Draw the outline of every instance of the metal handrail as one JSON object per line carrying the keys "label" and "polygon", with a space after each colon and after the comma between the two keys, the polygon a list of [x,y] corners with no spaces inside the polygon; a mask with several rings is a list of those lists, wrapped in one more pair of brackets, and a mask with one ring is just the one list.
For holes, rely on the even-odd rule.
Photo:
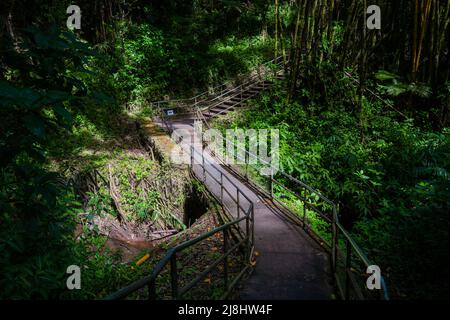
{"label": "metal handrail", "polygon": [[[238,149],[244,151],[248,156],[258,160],[261,163],[267,166],[272,170],[278,173],[304,188],[308,189],[311,192],[316,194],[322,198],[326,202],[331,205],[335,204],[329,199],[316,190],[311,187],[304,182],[280,170],[272,165],[271,163],[259,158],[258,156],[250,152],[246,148],[242,148],[241,146],[234,144],[234,141],[232,141],[222,135],[220,136],[222,140],[232,144]],[[197,118],[201,121],[206,125],[208,129],[212,129],[200,109],[197,112]]]}
{"label": "metal handrail", "polygon": [[[224,265],[224,279],[225,293],[223,297],[227,296],[236,284],[239,279],[249,268],[254,247],[254,204],[228,176],[224,175],[222,171],[218,170],[220,173],[220,181],[215,180],[221,187],[221,196],[219,201],[222,202],[224,208],[233,216],[232,211],[223,204],[223,191],[228,192],[230,198],[236,204],[237,218],[195,238],[188,241],[184,242],[169,250],[163,258],[155,267],[150,275],[134,282],[130,285],[121,289],[105,298],[107,300],[116,300],[123,299],[140,289],[147,286],[150,300],[156,299],[156,280],[166,266],[170,263],[171,285],[171,292],[172,298],[177,299],[186,293],[197,284],[222,262]],[[183,288],[178,289],[178,276],[176,262],[176,254],[220,232],[223,232],[223,254],[199,275]],[[239,274],[238,274],[229,285],[228,272],[228,256],[244,244],[246,244],[246,264]],[[240,223],[245,221],[246,230],[245,237],[228,249],[228,233],[231,228],[235,226],[240,227]],[[191,146],[191,169],[194,174],[194,155],[198,154],[202,156],[201,166],[204,174],[204,184],[206,181],[206,173],[213,177],[213,173],[206,168],[206,165],[210,165],[217,169],[212,163],[205,158],[203,148],[201,153],[196,150]],[[224,177],[236,190],[236,200],[226,189],[224,185]],[[248,210],[244,209],[239,200],[242,195],[249,203]],[[244,216],[240,216],[240,210],[244,211]]]}
{"label": "metal handrail", "polygon": [[[234,145],[238,148],[244,151],[246,155],[253,158],[277,171],[282,176],[300,187],[300,194],[292,190],[279,181],[274,178],[273,175],[269,177],[270,185],[270,195],[271,199],[277,202],[291,213],[291,211],[280,199],[276,199],[273,192],[273,183],[275,183],[291,193],[300,201],[303,202],[303,217],[299,217],[295,214],[295,218],[300,220],[304,228],[309,230],[322,240],[324,244],[328,245],[331,256],[331,266],[334,278],[340,294],[343,299],[349,299],[351,296],[351,291],[360,298],[364,298],[359,286],[354,277],[354,272],[353,268],[355,259],[352,258],[354,254],[365,267],[372,265],[370,261],[339,221],[336,204],[308,185],[292,176],[279,170],[266,161],[251,153],[238,145]],[[239,218],[239,208],[243,209],[239,204],[239,194],[242,194],[250,204],[251,213],[252,235],[251,246],[254,247],[254,214],[253,210],[254,204],[248,198],[229,177],[225,175],[219,169],[220,175],[220,181],[213,176],[205,167],[205,162],[203,149],[202,145],[202,152],[203,178],[206,183],[206,173],[209,173],[213,180],[221,185],[221,199],[217,199],[223,202],[223,176],[227,179],[229,183],[237,189],[237,200],[226,190],[230,197],[237,205],[237,209],[238,219],[230,223],[230,226],[237,224],[243,220],[247,220],[247,231],[245,240],[249,238],[249,225],[250,219],[247,211],[246,217]],[[307,220],[306,213],[308,209],[318,213],[320,217],[329,222],[331,221],[331,242],[318,233],[313,231]],[[164,101],[164,103],[184,102],[194,101],[193,110],[194,108],[198,118],[210,128],[209,124],[203,113],[204,111],[212,108],[211,104],[203,109],[199,107],[200,102],[204,102],[208,100],[197,101],[204,93],[189,99],[179,100]],[[251,82],[255,76],[251,76],[249,81],[222,94],[208,101],[209,103],[240,89],[242,93],[243,86]],[[139,288],[149,284],[150,291],[154,291],[154,279],[147,277],[146,281],[140,280],[132,288],[141,285]],[[387,287],[384,277],[381,277],[382,290],[379,293],[379,298],[388,300],[389,298]],[[172,260],[172,256],[161,260],[154,272],[155,278],[168,262]],[[172,131],[163,110],[159,104],[163,102],[158,102],[158,109],[162,114],[164,123],[170,132]],[[345,280],[344,283],[340,277],[339,272],[340,264],[344,264],[344,270]],[[313,194],[325,203],[322,205],[317,205],[317,201],[311,202],[310,199]],[[342,252],[341,247],[340,235],[343,235],[346,252],[345,256]],[[331,216],[323,211],[323,205],[327,205],[331,207],[332,212]],[[239,172],[234,170],[230,165],[215,155],[216,158],[240,176]],[[193,155],[198,151],[191,147],[191,162],[193,171]],[[176,298],[179,292],[177,288],[172,295]],[[245,178],[248,178],[248,166],[246,166]],[[218,265],[221,260],[215,262],[213,266]],[[224,141],[230,142],[231,141],[223,137]],[[153,288],[152,290],[150,280],[153,281]],[[206,160],[210,166],[214,166],[213,164]],[[253,186],[260,189],[258,185]],[[274,62],[277,58],[268,63]],[[204,239],[201,235],[199,238]]]}
{"label": "metal handrail", "polygon": [[[280,65],[283,61],[283,56],[279,56],[258,66],[260,68],[264,66],[266,67],[270,65],[271,64],[275,63],[276,65]],[[216,89],[220,87],[227,87],[228,84],[232,83],[232,80],[229,80],[213,88],[213,93],[215,88]],[[197,99],[201,96],[208,95],[210,94],[210,91],[206,91],[190,99],[192,100]]]}
{"label": "metal handrail", "polygon": [[[245,220],[248,219],[247,215],[245,216],[225,224],[199,236],[195,238],[185,242],[173,248],[169,249],[164,257],[159,262],[155,267],[152,272],[150,276],[145,277],[135,282],[130,285],[119,290],[105,298],[105,300],[116,300],[123,299],[140,289],[146,286],[153,287],[155,286],[156,279],[161,273],[165,267],[173,258],[177,253],[182,251],[187,248],[192,246],[222,231],[228,230],[232,226],[236,225]],[[154,288],[149,288],[150,293],[150,299],[155,299]],[[178,297],[178,294],[174,295]]]}
{"label": "metal handrail", "polygon": [[[262,82],[264,83],[264,79],[261,79],[261,75],[258,73],[249,77],[246,82],[236,87],[232,88],[209,100],[208,99],[210,92],[206,91],[196,96],[187,99],[167,100],[152,102],[151,104],[158,113],[161,120],[169,133],[173,133],[170,124],[169,116],[167,116],[165,112],[168,108],[164,108],[161,104],[175,104],[175,109],[187,109],[187,113],[198,110],[201,103],[202,104],[208,101],[209,105],[202,110],[210,110],[215,106],[220,105],[224,101],[220,101],[215,105],[211,105],[211,102],[215,101],[222,97],[224,97],[240,89],[239,93],[227,98],[229,100],[236,96],[243,94],[243,89],[246,85],[249,88]],[[259,69],[269,66],[270,64],[274,64],[280,68],[283,63],[283,57],[279,56],[259,66]],[[225,83],[214,88],[228,85],[229,81]],[[198,98],[202,96],[207,96],[202,101]],[[275,73],[276,75],[281,71],[281,68]],[[242,101],[248,100],[249,98],[242,99]]]}
{"label": "metal handrail", "polygon": [[[243,88],[246,87],[250,87],[250,85],[260,84],[261,80],[261,75],[257,74],[256,75],[250,76],[248,80],[242,84],[229,90],[226,92],[210,100],[207,102],[211,102],[216,100],[230,93],[237,91],[238,90],[242,90],[239,92],[242,92]],[[213,108],[215,106],[207,106],[209,107],[203,109],[204,112],[204,110]],[[279,66],[281,62],[279,62],[275,65]],[[282,57],[280,57],[277,59],[271,60],[274,61],[279,59]],[[283,70],[278,70],[277,73],[281,71]],[[196,107],[195,103],[194,105],[194,109]],[[222,103],[222,101],[219,102]],[[259,81],[254,81],[257,80]]]}
{"label": "metal handrail", "polygon": [[[363,263],[366,268],[372,264],[370,261],[339,221],[336,204],[316,190],[305,183],[271,165],[271,164],[231,141],[222,135],[222,140],[232,144],[237,148],[243,151],[248,156],[258,160],[258,162],[270,167],[270,168],[297,185],[303,190],[303,196],[291,190],[272,176],[268,177],[270,182],[270,195],[271,199],[282,205],[288,212],[292,211],[284,205],[282,201],[276,198],[273,193],[273,188],[272,184],[276,183],[292,193],[297,199],[304,203],[303,215],[300,219],[303,226],[313,232],[322,241],[328,245],[331,253],[331,264],[334,278],[337,286],[343,299],[348,299],[350,296],[350,291],[358,292],[357,284],[351,280],[353,276],[354,259],[351,258],[354,252],[357,258]],[[320,217],[331,222],[331,237],[332,239],[331,244],[318,233],[311,229],[307,223],[306,210],[311,209],[320,215]],[[321,206],[318,206],[309,199],[312,195],[318,196],[326,205],[331,206],[332,214],[330,218],[324,211]],[[382,288],[378,295],[380,299],[388,300],[389,296],[387,286],[384,277],[381,277],[381,284]],[[338,274],[339,265],[341,259],[345,259],[345,284],[343,284]],[[230,168],[237,174],[251,183],[248,179],[248,166],[246,165],[245,177],[235,170],[215,153],[215,157]],[[202,111],[197,108],[196,117],[205,124],[207,128],[211,128]],[[341,254],[340,245],[340,234],[342,234],[347,251],[345,257]],[[262,189],[257,185],[253,184],[255,188]],[[309,198],[307,195],[309,191]]]}

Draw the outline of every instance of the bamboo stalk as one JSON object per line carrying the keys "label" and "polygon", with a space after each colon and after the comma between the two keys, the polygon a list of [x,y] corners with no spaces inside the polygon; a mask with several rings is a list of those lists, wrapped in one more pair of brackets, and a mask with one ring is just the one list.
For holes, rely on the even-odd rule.
{"label": "bamboo stalk", "polygon": [[278,55],[278,25],[279,7],[278,0],[275,0],[275,57],[279,56]]}

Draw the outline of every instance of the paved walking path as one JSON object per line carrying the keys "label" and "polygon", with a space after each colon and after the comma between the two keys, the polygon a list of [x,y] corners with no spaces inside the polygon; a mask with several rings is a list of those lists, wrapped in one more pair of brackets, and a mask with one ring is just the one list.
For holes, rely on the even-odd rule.
{"label": "paved walking path", "polygon": [[[329,268],[328,255],[316,242],[309,237],[303,229],[290,220],[274,205],[263,196],[249,187],[244,182],[216,162],[210,154],[202,150],[200,145],[196,150],[195,161],[199,164],[193,166],[193,170],[197,177],[202,180],[207,188],[220,199],[221,193],[220,185],[212,177],[220,181],[221,173],[234,183],[254,204],[255,224],[254,228],[255,240],[255,250],[258,254],[256,266],[251,275],[243,284],[240,293],[241,299],[256,300],[282,299],[291,300],[312,299],[323,300],[332,298],[331,274]],[[238,214],[236,205],[227,192],[224,192],[223,203],[235,218]],[[193,125],[191,121],[178,121],[172,123],[172,130],[183,129],[193,134]],[[227,179],[223,179],[225,188],[231,195],[236,195],[237,190]],[[203,151],[206,163],[214,163],[205,165],[208,172],[205,180],[201,163],[201,155]],[[241,196],[240,203],[246,211],[250,205],[249,201]]]}
{"label": "paved walking path", "polygon": [[[261,194],[249,187],[246,183],[217,163],[210,154],[205,151],[204,156],[207,163],[214,163],[205,166],[208,172],[204,178],[202,164],[202,146],[196,146],[195,159],[199,164],[193,166],[194,173],[217,198],[221,200],[221,186],[214,179],[220,181],[222,175],[224,187],[228,192],[223,193],[222,203],[235,218],[239,214],[237,206],[229,194],[236,196],[237,187],[245,194],[249,201],[241,195],[240,200],[241,205],[247,212],[251,201],[254,205],[255,225],[254,223],[255,250],[258,254],[256,266],[248,279],[242,283],[241,298],[258,300],[273,299],[331,299],[333,292],[329,267],[328,254],[313,240],[306,233],[303,229],[290,220],[272,203]],[[274,81],[261,78],[254,78],[245,85],[238,86],[220,94],[202,103],[202,116],[207,119],[224,115],[242,106],[243,102],[254,97],[271,86]],[[193,122],[196,117],[193,113],[170,118],[171,131],[184,129],[187,140],[191,139],[194,131]],[[275,72],[275,78],[280,80],[285,76],[281,67],[279,71]],[[159,137],[161,149],[165,148],[166,143]],[[189,146],[183,147],[189,150]]]}

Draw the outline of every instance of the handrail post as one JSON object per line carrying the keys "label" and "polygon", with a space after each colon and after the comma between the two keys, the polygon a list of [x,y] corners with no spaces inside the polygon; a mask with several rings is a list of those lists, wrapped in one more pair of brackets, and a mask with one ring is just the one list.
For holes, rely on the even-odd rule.
{"label": "handrail post", "polygon": [[178,299],[178,277],[176,261],[176,253],[175,251],[170,260],[171,281],[172,298],[175,300]]}
{"label": "handrail post", "polygon": [[302,219],[303,223],[303,227],[306,228],[306,214],[307,206],[306,202],[307,196],[306,198],[307,193],[307,189],[308,188],[304,187],[304,193],[303,210],[303,217]]}
{"label": "handrail post", "polygon": [[221,193],[221,201],[223,204],[223,195],[224,195],[223,193],[224,189],[223,182],[223,173],[224,172],[220,171],[220,177]]}
{"label": "handrail post", "polygon": [[336,212],[336,208],[334,205],[333,208],[332,229],[332,271],[334,275],[336,275],[337,269],[337,262],[338,256],[337,258],[338,248],[338,230],[336,222],[336,216],[337,216]]}
{"label": "handrail post", "polygon": [[204,152],[203,147],[201,151],[202,153],[202,160],[203,176],[203,180],[205,184],[206,182],[206,176],[205,161]]}
{"label": "handrail post", "polygon": [[272,200],[273,198],[273,170],[271,167],[270,180],[270,196]]}
{"label": "handrail post", "polygon": [[237,203],[236,201],[237,205],[237,217],[240,218],[240,199],[239,195],[240,193],[238,188],[236,188],[237,200],[236,199]]}
{"label": "handrail post", "polygon": [[254,206],[253,202],[250,204],[251,208],[251,213],[250,211],[252,224],[251,228],[252,240],[251,246],[252,245],[253,247],[255,243],[254,240],[254,226],[255,222],[254,217]]}
{"label": "handrail post", "polygon": [[246,252],[248,264],[249,262],[251,265],[251,253],[250,240],[250,236],[249,232],[250,228],[249,221],[250,218],[247,214],[246,219],[246,245],[247,249]]}
{"label": "handrail post", "polygon": [[247,182],[248,180],[248,165],[250,160],[249,155],[246,151],[245,156],[245,178]]}
{"label": "handrail post", "polygon": [[226,292],[228,289],[228,256],[225,254],[227,254],[228,248],[228,234],[227,229],[224,229],[223,232],[223,254],[225,255],[223,269],[224,267],[224,288]]}
{"label": "handrail post", "polygon": [[350,296],[350,281],[351,263],[351,256],[352,252],[351,248],[351,244],[349,240],[350,239],[346,239],[346,275],[345,294],[345,299],[348,300],[349,300]]}

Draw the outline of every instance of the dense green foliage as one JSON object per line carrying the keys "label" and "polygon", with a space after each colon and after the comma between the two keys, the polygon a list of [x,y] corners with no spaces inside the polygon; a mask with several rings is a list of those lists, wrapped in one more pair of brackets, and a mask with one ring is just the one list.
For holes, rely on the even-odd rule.
{"label": "dense green foliage", "polygon": [[30,30],[31,36],[29,41],[24,41],[18,49],[6,51],[3,61],[3,67],[8,67],[8,73],[4,76],[15,85],[2,81],[0,85],[1,117],[8,125],[2,130],[1,141],[2,162],[1,169],[2,184],[0,205],[2,214],[1,245],[3,254],[1,259],[2,279],[2,294],[6,297],[21,297],[25,291],[28,297],[46,297],[56,294],[62,287],[63,270],[67,267],[73,240],[70,232],[74,229],[76,201],[73,195],[57,173],[48,169],[49,141],[71,125],[72,117],[70,110],[78,111],[78,106],[87,94],[84,84],[77,76],[86,71],[82,68],[83,60],[92,54],[85,44],[76,40],[73,34],[60,32],[55,28],[45,34],[36,29]]}
{"label": "dense green foliage", "polygon": [[[286,171],[314,186],[339,204],[340,218],[372,259],[383,267],[395,298],[433,298],[449,296],[448,271],[441,266],[448,262],[447,252],[450,220],[448,207],[450,198],[449,185],[450,148],[448,121],[450,89],[448,45],[449,41],[450,3],[446,1],[395,1],[320,0],[312,1],[279,2],[277,20],[278,52],[289,51],[288,82],[260,102],[257,107],[240,125],[276,126],[281,129],[283,140],[280,157]],[[381,8],[381,30],[366,29],[366,7],[376,4]],[[289,34],[291,46],[286,48],[283,35]]]}
{"label": "dense green foliage", "polygon": [[272,50],[272,42],[258,35],[241,39],[231,35],[223,39],[217,39],[208,46],[201,42],[202,47],[197,47],[188,39],[181,38],[177,35],[166,35],[163,31],[148,24],[126,26],[124,33],[125,41],[115,44],[117,57],[111,60],[109,70],[113,76],[108,79],[117,97],[122,101],[126,102],[131,101],[130,109],[146,106],[149,102],[163,98],[162,92],[168,95],[189,96],[195,94],[195,90],[204,90],[208,86],[214,86],[241,73],[245,73],[258,64],[266,60]]}
{"label": "dense green foliage", "polygon": [[[93,170],[104,170],[111,159],[116,159],[112,173],[119,177],[119,191],[122,195],[124,210],[131,213],[131,218],[140,221],[154,220],[164,225],[165,214],[175,224],[183,226],[171,210],[161,211],[162,195],[156,190],[143,190],[141,184],[132,191],[131,182],[141,182],[144,175],[158,173],[163,176],[169,168],[159,168],[144,160],[132,164],[124,151],[133,147],[125,140],[132,134],[129,123],[153,112],[144,108],[151,101],[161,99],[166,95],[186,96],[246,72],[271,55],[272,42],[269,36],[260,34],[265,19],[264,2],[254,5],[245,5],[235,2],[217,4],[177,1],[144,3],[140,1],[82,1],[77,3],[82,9],[82,30],[73,32],[65,30],[69,1],[54,3],[36,0],[27,2],[7,1],[2,12],[0,71],[0,115],[4,125],[0,135],[1,169],[0,210],[0,274],[0,298],[29,299],[58,298],[99,298],[139,277],[142,271],[130,273],[128,264],[120,265],[120,257],[109,254],[105,247],[105,237],[91,227],[92,216],[107,213],[118,216],[104,185],[98,192],[80,195],[78,180]],[[83,290],[69,292],[66,288],[66,268],[73,264],[82,266]],[[181,199],[172,199],[171,204],[178,203]]]}
{"label": "dense green foliage", "polygon": [[[139,272],[130,274],[128,264],[120,264],[120,258],[104,251],[105,238],[89,225],[92,216],[106,212],[118,216],[105,185],[84,199],[74,182],[81,175],[114,163],[125,210],[131,212],[132,219],[141,221],[156,220],[161,216],[158,206],[163,194],[132,185],[158,169],[144,158],[123,156],[136,146],[128,143],[134,121],[155,112],[147,107],[150,101],[191,96],[248,71],[273,55],[283,55],[287,79],[250,106],[254,107],[227,120],[225,126],[281,129],[281,169],[309,184],[337,202],[342,221],[373,261],[381,265],[396,298],[429,298],[450,296],[448,263],[450,141],[448,125],[450,99],[449,54],[450,5],[447,1],[376,0],[383,12],[383,31],[368,31],[362,18],[366,1],[349,0],[281,1],[125,0],[78,1],[82,11],[82,29],[73,33],[65,30],[69,0],[53,2],[33,0],[2,2],[0,38],[0,116],[4,125],[0,132],[0,298],[98,298],[139,276]],[[83,265],[84,290],[69,292],[65,288],[66,269],[70,264]],[[76,226],[83,229],[77,238]]]}
{"label": "dense green foliage", "polygon": [[413,288],[418,296],[424,295],[425,287],[434,287],[435,293],[427,292],[429,296],[445,293],[448,288],[439,287],[442,279],[448,277],[447,269],[441,269],[441,261],[447,261],[448,233],[449,221],[448,217],[450,153],[450,138],[448,130],[436,133],[419,128],[410,121],[395,120],[395,114],[383,112],[379,103],[365,103],[365,133],[363,139],[359,127],[359,118],[343,108],[339,110],[296,102],[290,103],[278,97],[284,96],[279,90],[263,97],[255,107],[235,117],[226,126],[261,128],[279,128],[281,140],[280,151],[281,170],[306,182],[324,194],[330,196],[338,203],[341,219],[356,237],[372,259],[385,268],[396,285],[403,285],[395,295],[403,296]]}

